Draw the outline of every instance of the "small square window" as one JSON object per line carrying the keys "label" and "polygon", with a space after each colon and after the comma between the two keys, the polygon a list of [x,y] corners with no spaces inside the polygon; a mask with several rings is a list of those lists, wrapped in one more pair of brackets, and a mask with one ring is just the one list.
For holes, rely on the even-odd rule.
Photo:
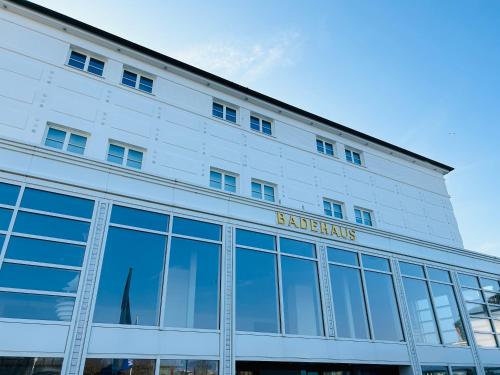
{"label": "small square window", "polygon": [[345,151],[346,161],[356,165],[362,165],[361,154],[358,152],[346,148]]}
{"label": "small square window", "polygon": [[110,162],[124,166],[136,169],[141,169],[142,167],[143,157],[144,153],[143,152],[129,147],[111,143],[110,142],[108,151],[107,160]]}
{"label": "small square window", "polygon": [[70,66],[80,70],[83,70],[96,75],[101,76],[103,75],[104,67],[105,63],[101,60],[97,58],[72,50],[69,58],[67,64]]}
{"label": "small square window", "polygon": [[87,138],[83,136],[76,134],[71,134],[69,140],[67,148],[67,151],[79,154],[83,154],[85,149]]}
{"label": "small square window", "polygon": [[57,129],[53,128],[49,128],[47,134],[45,142],[45,145],[51,147],[59,149],[63,149],[64,144],[67,133],[64,131]]}
{"label": "small square window", "polygon": [[250,128],[255,131],[260,132],[263,134],[271,136],[272,134],[272,124],[270,121],[260,118],[256,116],[251,116],[250,119]]}
{"label": "small square window", "polygon": [[153,79],[144,76],[138,73],[125,69],[124,68],[122,79],[122,84],[139,90],[144,92],[151,93],[153,92],[153,86],[154,82]]}
{"label": "small square window", "polygon": [[104,62],[101,61],[94,58],[90,58],[89,64],[88,67],[88,71],[91,73],[101,76],[103,75],[104,66]]}
{"label": "small square window", "polygon": [[234,108],[215,102],[213,102],[212,107],[212,114],[213,116],[233,123],[237,123],[237,110]]}
{"label": "small square window", "polygon": [[216,170],[210,170],[210,187],[217,189],[222,190],[229,192],[235,193],[237,189],[237,177],[234,175],[227,172]]}
{"label": "small square window", "polygon": [[114,163],[122,165],[124,160],[125,151],[125,147],[119,146],[118,145],[110,144],[109,147],[108,155],[108,159],[107,160]]}
{"label": "small square window", "polygon": [[252,197],[254,198],[263,200],[271,202],[275,202],[275,187],[271,184],[262,182],[252,181],[251,188],[252,186]]}
{"label": "small square window", "polygon": [[150,93],[152,93],[153,85],[153,80],[142,76],[140,77],[139,90],[141,90]]}
{"label": "small square window", "polygon": [[83,70],[85,66],[87,57],[86,55],[80,53],[75,51],[71,51],[70,57],[68,61],[68,65]]}
{"label": "small square window", "polygon": [[324,154],[328,156],[334,156],[334,148],[333,143],[320,139],[316,139],[316,144],[317,152],[320,153]]}
{"label": "small square window", "polygon": [[356,223],[368,226],[373,226],[372,215],[370,211],[364,209],[356,208],[354,209],[355,215],[355,219]]}
{"label": "small square window", "polygon": [[47,131],[44,143],[46,146],[78,154],[84,154],[85,149],[87,140],[87,137],[76,133],[70,130],[64,130],[50,126]]}
{"label": "small square window", "polygon": [[143,154],[141,151],[138,151],[131,149],[128,150],[127,159],[127,166],[138,169],[141,169],[142,164]]}
{"label": "small square window", "polygon": [[326,200],[323,200],[324,211],[325,215],[334,217],[338,219],[344,219],[343,208],[343,204],[339,202],[330,201],[325,199]]}
{"label": "small square window", "polygon": [[122,84],[135,88],[137,79],[137,74],[124,70],[122,80]]}

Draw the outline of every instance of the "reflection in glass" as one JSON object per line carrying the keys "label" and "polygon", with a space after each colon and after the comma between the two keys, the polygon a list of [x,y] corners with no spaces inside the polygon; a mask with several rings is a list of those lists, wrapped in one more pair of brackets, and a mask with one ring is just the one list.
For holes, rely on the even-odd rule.
{"label": "reflection in glass", "polygon": [[390,269],[388,259],[378,257],[370,255],[363,254],[362,256],[363,266],[366,268],[388,272],[390,272]]}
{"label": "reflection in glass", "polygon": [[431,280],[444,282],[449,283],[451,283],[449,272],[445,270],[429,267],[427,268],[429,279]]}
{"label": "reflection in glass", "polygon": [[211,360],[198,360],[166,359],[162,359],[160,362],[160,370],[159,375],[218,375],[218,362]]}
{"label": "reflection in glass", "polygon": [[449,375],[449,373],[447,367],[431,366],[424,366],[426,367],[422,367],[422,375]]}
{"label": "reflection in glass", "polygon": [[360,272],[358,269],[334,265],[330,265],[330,274],[337,332],[338,337],[369,339],[369,331],[365,305],[362,288]]}
{"label": "reflection in glass", "polygon": [[357,253],[345,250],[329,247],[327,249],[328,255],[328,259],[331,263],[332,262],[350,265],[358,266],[358,257]]}
{"label": "reflection in glass", "polygon": [[158,325],[158,320],[160,298],[166,242],[166,236],[119,228],[109,227],[94,315],[94,322],[103,323],[151,325]]}
{"label": "reflection in glass", "polygon": [[7,249],[6,258],[38,262],[58,264],[73,266],[81,266],[82,264],[85,253],[85,246],[49,241],[28,238],[15,236],[11,236]]}
{"label": "reflection in glass", "polygon": [[493,332],[491,324],[489,319],[471,319],[471,325],[474,331],[489,332]]}
{"label": "reflection in glass", "polygon": [[315,262],[296,258],[281,256],[282,273],[284,314],[285,324],[285,331],[287,334],[310,335],[318,336],[323,335],[322,314],[318,282],[317,268]]}
{"label": "reflection in glass", "polygon": [[167,291],[165,306],[165,318],[164,325],[170,327],[218,329],[219,274],[220,254],[220,245],[198,241],[178,238],[173,237],[171,243],[168,272]]}
{"label": "reflection in glass", "polygon": [[482,333],[474,332],[474,335],[477,345],[481,347],[491,348],[495,348],[497,345],[495,340],[495,336],[491,334]]}
{"label": "reflection in glass", "polygon": [[280,238],[280,252],[285,253],[292,254],[307,257],[315,257],[316,255],[315,249],[315,245],[311,243],[284,238]]}
{"label": "reflection in glass", "polygon": [[63,321],[70,321],[71,319],[74,303],[74,298],[68,297],[51,296],[19,293],[4,292],[0,292],[0,316],[6,318],[29,319]]}
{"label": "reflection in glass", "polygon": [[7,375],[60,375],[62,366],[63,358],[39,357],[0,357],[0,374]]}
{"label": "reflection in glass", "polygon": [[216,224],[193,220],[188,219],[179,217],[175,217],[173,224],[173,233],[188,236],[202,238],[211,240],[220,241],[221,239],[221,226]]}
{"label": "reflection in glass", "polygon": [[166,232],[168,227],[169,216],[164,214],[127,207],[117,205],[113,205],[110,222],[123,225]]}
{"label": "reflection in glass", "polygon": [[25,212],[18,212],[14,226],[14,232],[23,233],[71,240],[84,242],[87,241],[90,224],[91,223],[37,214]]}
{"label": "reflection in glass", "polygon": [[0,183],[0,203],[2,204],[9,205],[13,206],[16,205],[17,199],[19,194],[20,188],[19,186],[5,183]]}
{"label": "reflection in glass", "polygon": [[404,277],[403,282],[412,325],[413,332],[416,342],[430,344],[438,344],[440,343],[433,310],[426,281]]}
{"label": "reflection in glass", "polygon": [[239,248],[236,254],[236,329],[242,331],[266,332],[279,333],[278,312],[278,300],[276,266],[276,255],[264,252],[243,249]]}
{"label": "reflection in glass", "polygon": [[395,295],[392,279],[390,275],[369,271],[365,271],[366,288],[369,302],[370,314],[372,321],[374,339],[378,340],[397,341],[404,341]]}
{"label": "reflection in glass", "polygon": [[500,283],[499,281],[486,278],[480,278],[482,288],[487,291],[496,292],[500,292]]}
{"label": "reflection in glass", "polygon": [[21,207],[37,210],[51,212],[78,217],[90,219],[92,217],[94,205],[94,201],[87,199],[34,189],[30,188],[25,188],[21,202]]}
{"label": "reflection in glass", "polygon": [[453,367],[452,370],[452,375],[476,375],[476,372],[474,368],[470,367],[467,368],[463,367]]}
{"label": "reflection in glass", "polygon": [[452,286],[449,285],[431,282],[431,289],[434,303],[443,341],[444,344],[463,345],[467,345],[467,341],[463,324],[458,308],[454,292]]}
{"label": "reflection in glass", "polygon": [[496,367],[498,368],[485,368],[485,375],[500,375],[500,367]]}
{"label": "reflection in glass", "polygon": [[468,312],[471,317],[488,317],[488,313],[486,307],[487,306],[483,304],[467,303],[466,304],[466,308]]}
{"label": "reflection in glass", "polygon": [[463,288],[462,289],[462,294],[465,300],[468,301],[473,302],[477,302],[481,303],[484,302],[483,297],[481,291],[473,289]]}
{"label": "reflection in glass", "polygon": [[423,267],[419,265],[410,263],[403,262],[399,262],[400,270],[401,270],[401,274],[407,276],[412,276],[416,277],[423,278],[425,277]]}
{"label": "reflection in glass", "polygon": [[79,275],[79,271],[24,265],[8,263],[4,263],[0,270],[0,287],[50,291],[72,293],[76,293],[78,287]]}
{"label": "reflection in glass", "polygon": [[458,274],[459,280],[462,287],[467,287],[479,289],[479,285],[478,280],[476,277],[468,275],[462,274]]}
{"label": "reflection in glass", "polygon": [[270,250],[275,250],[276,247],[275,242],[275,237],[271,235],[239,229],[236,229],[236,244],[239,245],[252,247]]}
{"label": "reflection in glass", "polygon": [[8,230],[12,215],[13,210],[8,209],[4,208],[0,208],[0,230]]}
{"label": "reflection in glass", "polygon": [[83,375],[154,375],[155,371],[155,359],[142,359],[120,358],[111,359],[93,358],[86,358]]}

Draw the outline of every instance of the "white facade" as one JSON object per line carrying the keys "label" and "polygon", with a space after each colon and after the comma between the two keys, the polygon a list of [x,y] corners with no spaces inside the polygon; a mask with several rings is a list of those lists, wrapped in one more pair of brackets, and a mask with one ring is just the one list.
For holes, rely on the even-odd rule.
{"label": "white facade", "polygon": [[[309,119],[161,61],[21,5],[20,2],[0,1],[0,100],[0,176],[2,182],[85,197],[96,201],[72,318],[69,322],[0,318],[0,357],[63,357],[63,374],[82,374],[85,358],[199,358],[219,361],[219,374],[233,375],[236,361],[269,361],[388,364],[402,366],[402,373],[420,373],[421,366],[473,366],[483,375],[483,367],[500,367],[500,348],[482,348],[476,344],[458,282],[457,271],[500,280],[500,259],[464,250],[444,179],[447,169]],[[115,203],[217,223],[223,226],[219,329],[193,329],[92,323],[111,207]],[[325,335],[316,337],[295,335],[239,332],[235,331],[234,292],[234,228],[242,228],[314,242],[319,253],[318,263]],[[340,339],[336,332],[326,256],[327,245],[390,258],[405,338],[404,342]],[[469,344],[463,347],[419,344],[413,339],[398,260],[420,263],[450,270]],[[276,212],[341,226],[357,231],[355,241],[277,223]],[[49,125],[88,137],[83,156],[44,146]],[[140,171],[106,161],[110,142],[142,151],[144,156]],[[95,57],[105,62],[102,78],[68,65],[71,50]],[[154,79],[151,94],[121,84],[124,68]],[[237,176],[236,193],[230,193],[210,188],[210,169]],[[251,181],[260,181],[275,186],[275,203],[252,199]],[[238,110],[236,124],[212,116],[213,101]],[[324,215],[323,199],[343,203],[344,221]],[[250,128],[251,115],[267,119],[272,123],[272,136],[256,132]],[[373,227],[356,224],[354,208],[362,208],[372,213]],[[333,144],[334,157],[316,152],[317,138]],[[346,162],[344,148],[360,152],[362,166]],[[0,256],[0,268],[7,246],[6,242]],[[13,226],[3,233],[9,238]]]}

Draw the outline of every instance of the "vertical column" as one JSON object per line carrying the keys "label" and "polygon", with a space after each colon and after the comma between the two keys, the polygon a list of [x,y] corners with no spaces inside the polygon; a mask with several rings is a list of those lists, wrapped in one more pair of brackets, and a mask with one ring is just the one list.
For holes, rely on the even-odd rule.
{"label": "vertical column", "polygon": [[393,273],[397,298],[399,302],[402,323],[410,358],[411,366],[414,375],[422,375],[422,369],[419,360],[411,325],[411,319],[408,307],[403,284],[398,261],[395,259],[391,258],[391,266]]}
{"label": "vertical column", "polygon": [[96,218],[92,236],[89,242],[89,252],[86,263],[85,272],[81,277],[81,288],[79,301],[75,308],[74,326],[68,342],[62,374],[73,375],[78,375],[83,365],[82,362],[84,355],[84,346],[89,327],[92,297],[97,275],[98,263],[102,246],[109,204],[101,201],[96,201],[97,207]]}
{"label": "vertical column", "polygon": [[332,299],[332,295],[330,285],[327,255],[327,248],[324,244],[320,244],[318,247],[319,260],[320,284],[322,292],[322,297],[325,314],[324,320],[325,319],[327,332],[327,336],[333,337],[335,335],[334,322],[334,310]]}
{"label": "vertical column", "polygon": [[225,229],[224,249],[222,274],[223,272],[223,293],[221,315],[221,332],[220,375],[235,375],[234,349],[233,351],[235,327],[234,326],[234,259],[233,230],[233,226],[226,226]]}
{"label": "vertical column", "polygon": [[463,322],[464,327],[471,351],[473,356],[474,362],[476,369],[478,375],[485,375],[484,369],[481,363],[479,355],[478,348],[475,341],[473,331],[468,314],[465,308],[465,302],[461,291],[459,282],[457,274],[455,271],[450,271],[451,275],[453,284],[454,291],[457,299],[457,303]]}

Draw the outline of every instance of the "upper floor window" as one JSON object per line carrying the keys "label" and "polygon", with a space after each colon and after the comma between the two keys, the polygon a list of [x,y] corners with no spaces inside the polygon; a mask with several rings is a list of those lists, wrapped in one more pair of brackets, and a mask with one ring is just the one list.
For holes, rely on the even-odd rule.
{"label": "upper floor window", "polygon": [[343,219],[344,218],[343,211],[343,207],[342,203],[328,200],[324,198],[323,202],[325,215],[334,217],[339,219]]}
{"label": "upper floor window", "polygon": [[212,113],[213,116],[222,119],[235,123],[237,122],[237,110],[231,107],[215,102],[213,102]]}
{"label": "upper floor window", "polygon": [[251,184],[252,193],[252,197],[258,199],[265,200],[271,202],[275,202],[275,186],[272,184],[265,182],[264,182],[253,180]]}
{"label": "upper floor window", "polygon": [[105,63],[101,60],[76,51],[72,50],[69,57],[68,65],[78,69],[83,70],[102,77],[103,73]]}
{"label": "upper floor window", "polygon": [[211,169],[210,174],[210,187],[221,190],[224,190],[228,192],[236,192],[237,186],[237,178],[235,175],[225,172],[213,169]]}
{"label": "upper floor window", "polygon": [[345,150],[346,161],[347,161],[356,165],[362,165],[361,153],[347,148]]}
{"label": "upper floor window", "polygon": [[148,93],[152,93],[153,89],[153,79],[149,78],[145,76],[131,71],[124,68],[122,79],[122,84],[129,86],[134,88]]}
{"label": "upper floor window", "polygon": [[251,116],[250,119],[250,126],[252,130],[268,135],[272,135],[272,123],[268,120],[263,119],[256,116]]}
{"label": "upper floor window", "polygon": [[84,154],[85,149],[87,140],[87,137],[83,135],[75,133],[71,131],[58,128],[50,126],[47,131],[44,143],[46,146],[78,154]]}
{"label": "upper floor window", "polygon": [[107,160],[110,162],[129,167],[137,169],[141,169],[142,165],[143,157],[143,152],[126,146],[113,143],[110,143],[108,151]]}
{"label": "upper floor window", "polygon": [[355,215],[355,219],[356,223],[365,225],[369,226],[373,226],[372,213],[371,211],[364,209],[360,208],[356,208],[354,209]]}
{"label": "upper floor window", "polygon": [[316,143],[317,151],[320,153],[330,156],[334,156],[334,148],[333,143],[331,143],[321,139],[316,139]]}

